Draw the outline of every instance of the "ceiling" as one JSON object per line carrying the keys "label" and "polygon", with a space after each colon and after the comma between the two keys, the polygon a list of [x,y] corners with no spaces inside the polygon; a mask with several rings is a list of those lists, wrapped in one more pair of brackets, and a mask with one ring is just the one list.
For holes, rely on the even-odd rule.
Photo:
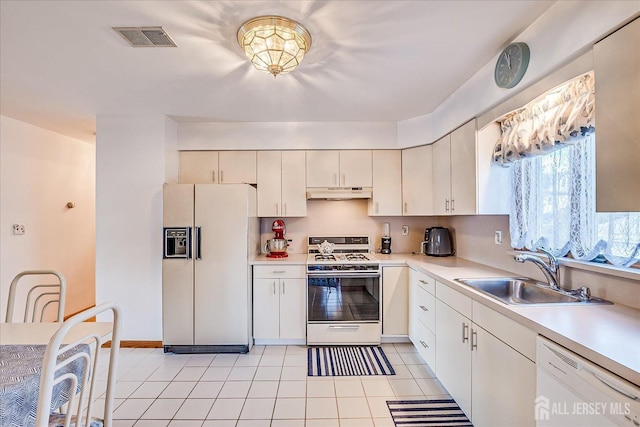
{"label": "ceiling", "polygon": [[[398,121],[430,113],[478,70],[495,59],[500,51],[551,6],[554,1],[452,1],[353,1],[331,0],[297,1],[55,1],[0,1],[0,114],[87,141],[94,141],[96,115],[163,114],[182,120],[263,122]],[[249,18],[264,14],[275,14],[289,17],[305,25],[313,37],[312,47],[298,70],[275,78],[252,67],[237,44],[236,31]],[[159,26],[163,26],[176,43],[178,48],[132,48],[111,27],[118,26]]]}

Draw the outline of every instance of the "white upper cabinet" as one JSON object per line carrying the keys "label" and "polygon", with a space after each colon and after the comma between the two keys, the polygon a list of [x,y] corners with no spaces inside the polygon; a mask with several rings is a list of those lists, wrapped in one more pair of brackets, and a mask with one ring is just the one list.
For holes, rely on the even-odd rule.
{"label": "white upper cabinet", "polygon": [[218,151],[185,151],[180,153],[179,176],[179,183],[202,184],[218,183]]}
{"label": "white upper cabinet", "polygon": [[281,194],[282,178],[281,174],[282,168],[280,151],[259,151],[257,154],[257,215],[260,217],[273,217],[280,216],[282,208],[281,199]]}
{"label": "white upper cabinet", "polygon": [[596,210],[604,212],[636,212],[640,211],[640,110],[640,19],[637,19],[594,45],[594,68],[596,88],[595,116],[596,120]]}
{"label": "white upper cabinet", "polygon": [[372,181],[372,199],[369,200],[369,207],[368,214],[371,216],[398,216],[402,215],[402,155],[400,150],[373,150],[372,155],[373,172]]}
{"label": "white upper cabinet", "polygon": [[258,151],[257,156],[257,208],[259,217],[294,216],[306,216],[305,155],[305,151]]}
{"label": "white upper cabinet", "polygon": [[305,161],[306,155],[304,151],[282,151],[282,203],[283,209],[282,216],[307,216],[306,183],[306,176]]}
{"label": "white upper cabinet", "polygon": [[372,155],[370,150],[314,150],[306,152],[306,165],[307,187],[372,187]]}
{"label": "white upper cabinet", "polygon": [[433,173],[434,215],[467,215],[477,213],[476,192],[476,127],[475,120],[472,120],[436,142],[433,147]]}
{"label": "white upper cabinet", "polygon": [[372,154],[371,150],[344,150],[340,152],[340,185],[346,187],[372,187]]}
{"label": "white upper cabinet", "polygon": [[433,214],[438,215],[451,215],[451,136],[448,134],[433,144]]}
{"label": "white upper cabinet", "polygon": [[402,179],[403,215],[407,216],[424,215],[433,215],[432,168],[432,145],[427,145],[402,150]]}
{"label": "white upper cabinet", "polygon": [[234,183],[239,183],[256,184],[256,151],[185,151],[180,153],[179,183],[205,184]]}
{"label": "white upper cabinet", "polygon": [[477,190],[476,181],[476,121],[473,119],[451,133],[451,213],[457,215],[464,215],[475,214],[477,211],[476,194]]}
{"label": "white upper cabinet", "polygon": [[256,170],[257,166],[256,157],[256,151],[219,151],[219,182],[224,184],[229,183],[236,183],[257,184]]}

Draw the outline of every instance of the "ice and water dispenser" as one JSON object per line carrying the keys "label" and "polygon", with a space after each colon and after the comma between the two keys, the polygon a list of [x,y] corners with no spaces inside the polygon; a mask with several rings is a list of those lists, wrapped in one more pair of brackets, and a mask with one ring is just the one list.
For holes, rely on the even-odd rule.
{"label": "ice and water dispenser", "polygon": [[163,258],[176,258],[191,259],[191,247],[190,243],[191,227],[166,227],[164,230],[164,253]]}

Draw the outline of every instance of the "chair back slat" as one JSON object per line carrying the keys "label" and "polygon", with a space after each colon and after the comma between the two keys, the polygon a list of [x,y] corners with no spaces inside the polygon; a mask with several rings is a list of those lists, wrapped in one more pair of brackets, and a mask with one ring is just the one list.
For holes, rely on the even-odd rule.
{"label": "chair back slat", "polygon": [[5,320],[8,323],[13,322],[14,313],[17,308],[17,297],[19,286],[29,286],[29,282],[21,279],[36,276],[53,276],[57,279],[57,283],[51,284],[31,284],[25,299],[23,322],[29,322],[44,321],[44,316],[47,308],[53,303],[57,303],[58,310],[56,317],[56,322],[62,322],[64,319],[64,311],[66,296],[66,280],[60,272],[53,270],[28,270],[22,272],[15,276],[10,285],[7,309]]}

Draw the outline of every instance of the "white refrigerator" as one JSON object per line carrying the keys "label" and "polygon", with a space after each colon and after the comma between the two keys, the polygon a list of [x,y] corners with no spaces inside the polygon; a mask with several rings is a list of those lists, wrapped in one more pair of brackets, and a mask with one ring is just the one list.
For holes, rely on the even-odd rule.
{"label": "white refrigerator", "polygon": [[256,215],[256,189],[246,184],[165,184],[163,188],[163,261],[162,274],[163,316],[163,344],[165,352],[185,353],[234,352],[248,352],[252,346],[251,291],[251,274],[249,259],[259,252],[259,221]]}

